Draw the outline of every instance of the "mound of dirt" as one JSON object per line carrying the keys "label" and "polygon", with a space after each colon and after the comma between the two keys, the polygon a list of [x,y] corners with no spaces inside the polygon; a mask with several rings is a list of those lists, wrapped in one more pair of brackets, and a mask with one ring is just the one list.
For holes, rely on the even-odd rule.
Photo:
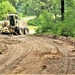
{"label": "mound of dirt", "polygon": [[22,35],[20,36],[11,36],[13,37],[7,36],[0,36],[0,74],[75,74],[75,50],[74,43],[75,43],[74,41],[75,39],[67,38],[66,37],[66,41],[65,39],[64,41],[65,37],[59,37],[53,36],[55,37],[51,36],[52,37],[48,36],[47,37],[41,36],[43,37],[36,36],[38,37],[30,36],[26,36]]}

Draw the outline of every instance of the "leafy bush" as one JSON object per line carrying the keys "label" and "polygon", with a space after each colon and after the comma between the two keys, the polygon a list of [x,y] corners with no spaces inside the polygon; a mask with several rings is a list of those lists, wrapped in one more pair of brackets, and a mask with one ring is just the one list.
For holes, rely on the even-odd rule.
{"label": "leafy bush", "polygon": [[4,1],[0,3],[0,19],[1,21],[3,17],[4,18],[8,15],[6,14],[12,13],[16,13],[16,10],[9,1]]}
{"label": "leafy bush", "polygon": [[35,26],[40,25],[40,22],[38,18],[36,18],[31,20],[30,20],[27,22],[29,26],[30,25]]}
{"label": "leafy bush", "polygon": [[[34,19],[28,21],[28,24],[31,25],[36,26],[41,25],[48,25],[50,23],[48,22],[51,22],[53,18],[52,17],[53,15],[49,12],[47,10],[43,10],[39,16]],[[47,24],[47,23],[48,23],[48,24]]]}
{"label": "leafy bush", "polygon": [[[39,16],[39,17],[35,19],[30,21],[30,24],[36,25],[40,25],[42,27],[39,27],[36,31],[37,34],[44,33],[54,34],[57,35],[64,36],[69,37],[67,36],[74,37],[75,37],[75,16],[74,18],[75,15],[71,10],[71,12],[69,12],[65,13],[69,15],[65,15],[65,20],[63,22],[58,19],[56,20],[57,19],[53,18],[53,15],[49,12],[45,10],[46,11],[42,11],[42,12]],[[70,13],[72,12],[72,14]],[[74,10],[73,9],[73,11],[74,11]]]}
{"label": "leafy bush", "polygon": [[75,37],[75,23],[74,19],[70,19],[72,20],[68,19],[62,22],[55,23],[53,22],[49,23],[49,25],[47,25],[47,24],[42,26],[35,31],[38,33],[45,33],[54,34],[62,36],[66,36],[66,37],[70,36],[71,37]]}
{"label": "leafy bush", "polygon": [[60,29],[60,35],[66,36],[69,37],[67,36],[75,37],[75,21],[73,20],[67,20],[61,23],[62,26],[59,27],[62,27],[58,29]]}

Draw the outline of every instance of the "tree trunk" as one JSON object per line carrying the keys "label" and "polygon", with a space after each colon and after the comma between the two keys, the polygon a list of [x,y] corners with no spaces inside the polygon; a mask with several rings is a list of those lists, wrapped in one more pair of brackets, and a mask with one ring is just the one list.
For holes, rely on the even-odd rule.
{"label": "tree trunk", "polygon": [[65,20],[64,19],[64,0],[61,0],[61,21]]}

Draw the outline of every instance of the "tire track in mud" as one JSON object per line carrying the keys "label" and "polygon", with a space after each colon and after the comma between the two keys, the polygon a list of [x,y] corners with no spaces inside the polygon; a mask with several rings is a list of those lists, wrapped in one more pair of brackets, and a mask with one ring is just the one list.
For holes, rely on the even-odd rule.
{"label": "tire track in mud", "polygon": [[[19,68],[16,69],[12,72],[13,74],[19,74],[20,73],[21,74],[22,73],[23,74],[25,72],[25,66],[26,64],[28,65],[28,64],[33,63],[32,61],[35,61],[33,60],[34,59],[34,56],[30,56],[30,55],[34,55],[35,54],[35,51],[39,50],[39,46],[36,44],[37,43],[30,40],[30,43],[29,44],[31,44],[32,47],[31,52],[27,56],[26,58],[23,58],[23,60],[19,63],[19,65],[18,66],[20,66],[20,69]],[[25,61],[27,61],[28,60],[28,57],[32,57],[30,58],[31,61],[29,61],[27,63]],[[40,58],[37,61],[40,62]],[[33,64],[35,67],[36,63],[35,64]],[[23,64],[24,66],[20,66],[21,65]],[[30,69],[30,66],[28,67]],[[37,58],[35,59],[36,60]],[[35,43],[35,44],[34,43]],[[21,64],[20,63],[21,63]],[[23,64],[24,63],[24,64]],[[25,63],[26,63],[26,64]],[[22,68],[21,68],[22,67]]]}
{"label": "tire track in mud", "polygon": [[[68,73],[68,69],[69,69],[69,52],[70,51],[69,48],[67,46],[66,47],[64,42],[62,43],[62,44],[58,42],[57,42],[57,40],[54,41],[54,40],[53,41],[54,43],[53,44],[55,44],[55,46],[58,46],[60,51],[63,53],[63,57],[62,57],[62,63],[63,61],[65,62],[63,63],[63,68],[61,69],[60,70],[63,71],[64,74],[67,74]],[[55,73],[58,74],[58,71]],[[59,46],[63,44],[63,46]],[[60,49],[63,49],[62,51]],[[67,48],[65,49],[65,47]],[[64,44],[63,43],[64,43]],[[68,45],[68,44],[67,45]],[[59,69],[58,69],[59,70]]]}
{"label": "tire track in mud", "polygon": [[[14,50],[10,48],[10,50],[8,54],[6,54],[6,56],[2,59],[0,61],[0,66],[2,66],[5,62],[6,64],[6,60],[7,62],[13,55],[16,51],[17,50],[13,51]],[[14,47],[15,47],[15,46],[14,45]]]}
{"label": "tire track in mud", "polygon": [[[5,54],[4,58],[3,58],[0,60],[0,66],[3,65],[5,62],[8,61],[10,58],[12,58],[12,57],[14,54],[18,53],[18,51],[17,48],[18,46],[16,44],[12,44],[10,43],[10,44],[6,43],[5,41],[3,41],[4,42],[4,45],[6,43],[6,46],[7,46],[7,53]],[[11,41],[8,40],[9,42]],[[6,39],[7,40],[7,39]],[[11,40],[12,40],[12,39]],[[16,40],[15,40],[16,41]],[[12,41],[13,42],[13,41]]]}
{"label": "tire track in mud", "polygon": [[[64,48],[62,48],[62,52],[64,55],[62,59],[63,62],[64,60],[63,68],[60,70],[63,71],[65,75],[66,74],[68,73],[69,65],[69,48],[68,48],[65,46],[61,46]],[[53,45],[52,46],[56,48],[54,49],[61,51],[60,49],[61,49],[59,44],[62,44],[57,42],[56,43],[50,42],[48,43],[52,44],[49,46]],[[45,44],[44,46],[39,43],[39,44],[38,43],[38,41],[35,43],[38,44],[39,45],[40,44],[42,47],[39,46],[40,49],[43,47],[47,50],[46,45]],[[45,43],[46,44],[46,39],[45,42],[43,40],[39,40]],[[56,74],[58,74],[58,71],[56,71]],[[67,48],[65,50],[65,47]],[[47,55],[48,52],[46,53]],[[47,42],[48,42],[48,41],[47,40]],[[63,42],[62,41],[62,43],[63,43]],[[42,44],[43,44],[43,43],[42,42]],[[45,51],[44,50],[44,52],[45,52]],[[50,53],[51,52],[49,52],[49,53]],[[54,73],[54,72],[53,71],[53,73]]]}
{"label": "tire track in mud", "polygon": [[[34,53],[33,55],[35,54],[36,55],[36,54],[40,55],[38,53],[42,47],[44,47],[44,46],[41,46],[41,48],[40,48],[40,44],[41,42],[38,43],[37,40],[34,40],[34,41],[30,41],[30,43],[33,46],[33,49],[32,52],[28,55],[27,57],[32,54],[31,53]],[[12,72],[13,74],[19,74],[19,73],[22,73],[23,74],[24,73],[25,74],[25,67],[23,66],[22,69],[17,69]],[[36,66],[37,62],[35,64],[33,63],[35,61],[33,60],[34,59],[34,56],[32,56],[32,58],[30,59],[31,61],[29,61],[25,64],[26,65],[26,64],[30,64],[30,63],[33,64],[34,66]],[[38,63],[41,61],[41,58],[38,59],[37,61],[38,61]],[[30,67],[28,67],[28,70],[30,69]],[[26,58],[23,59],[26,60]],[[37,58],[35,58],[36,60]],[[36,53],[36,54],[35,53]],[[22,62],[22,61],[21,62]],[[33,62],[32,61],[33,61]],[[36,68],[35,69],[36,69]]]}
{"label": "tire track in mud", "polygon": [[[15,66],[17,66],[17,65],[22,59],[25,58],[30,52],[32,48],[32,46],[28,42],[27,47],[29,47],[27,48],[27,52],[25,50],[26,50],[26,48],[23,52],[18,58],[15,57],[16,59],[13,62],[9,63],[10,64],[5,66],[3,69],[0,70],[0,74],[2,74],[2,73],[6,73],[6,71],[9,71],[8,73],[11,73],[14,70],[14,68],[17,68]],[[12,52],[11,53],[9,57],[7,57],[7,59],[5,59],[6,64],[10,60],[14,57],[15,54],[14,54],[14,52],[16,53],[20,53],[18,52],[19,50],[15,50],[13,51],[13,55]],[[16,48],[16,49],[18,49]],[[28,49],[29,48],[29,50]],[[12,50],[13,50],[13,49]],[[25,52],[24,51],[25,51]],[[12,54],[12,55],[11,55]],[[4,63],[3,63],[4,64]],[[10,71],[9,71],[10,70]]]}
{"label": "tire track in mud", "polygon": [[[33,43],[34,46],[33,50],[38,52],[36,54],[40,56],[41,55],[45,55],[50,54],[50,52],[51,50],[49,49],[52,49],[48,47],[47,44],[54,46],[55,46],[56,49],[56,47],[54,43],[53,45],[52,42],[47,43],[49,42],[47,41],[43,41],[41,38],[39,42],[37,41],[39,40],[34,40]],[[12,73],[16,74],[15,73],[17,74],[21,72],[23,73],[27,73],[25,72],[24,71],[25,67],[22,68],[24,69],[17,71],[17,70]],[[39,59],[38,62],[39,63],[43,60],[41,59]],[[35,66],[37,63],[37,62],[33,65]],[[34,71],[36,70],[34,70],[33,73],[36,73]],[[49,50],[49,51],[45,51],[48,50]],[[50,39],[50,41],[51,41],[51,40]],[[34,43],[35,43],[35,44],[34,45]],[[45,44],[44,45],[44,43],[45,43]],[[51,46],[50,45],[50,47],[51,47]],[[43,47],[44,47],[44,48],[43,49]],[[52,46],[52,48],[53,48],[53,47]],[[42,70],[41,69],[41,71],[42,71]],[[31,72],[30,71],[30,73],[31,73]]]}
{"label": "tire track in mud", "polygon": [[[29,74],[27,73],[32,74],[47,74],[45,73],[50,74],[54,74],[52,73],[59,74],[57,73],[62,74],[67,74],[69,71],[69,66],[70,68],[69,63],[70,65],[69,58],[69,50],[73,48],[69,47],[69,44],[68,44],[64,42],[59,40],[46,38],[40,37],[36,37],[24,36],[26,37],[22,36],[21,37],[19,36],[17,37],[12,37],[10,38],[16,39],[20,41],[22,41],[16,45],[15,43],[15,45],[11,45],[11,47],[15,47],[13,50],[13,48],[10,50],[9,51],[7,55],[6,54],[6,58],[4,55],[4,58],[0,60],[0,74]],[[22,64],[23,66],[20,65]],[[16,55],[17,53],[17,57]],[[29,65],[31,66],[28,66]]]}
{"label": "tire track in mud", "polygon": [[[69,45],[69,44],[65,44],[64,42],[62,43],[62,44],[58,42],[57,42],[57,40],[54,41],[53,39],[54,43],[53,44],[55,44],[54,46],[58,46],[60,51],[63,53],[62,62],[64,61],[64,63],[63,63],[63,68],[61,68],[57,70],[56,74],[58,74],[59,73],[58,70],[61,70],[63,72],[63,74],[68,74],[68,71],[69,71],[69,52],[70,52],[70,49],[66,46],[65,45]],[[63,46],[59,46],[63,44]],[[62,51],[60,49],[63,49]],[[63,43],[64,43],[64,44]],[[66,47],[66,48],[65,47]]]}
{"label": "tire track in mud", "polygon": [[[63,56],[64,58],[62,58],[59,56],[59,58],[55,58],[53,60],[50,59],[51,60],[51,62],[54,62],[51,64],[52,66],[51,69],[52,69],[52,72],[51,73],[55,73],[55,74],[58,74],[60,71],[63,71],[64,74],[66,74],[67,68],[66,67],[67,67],[67,63],[69,62],[67,61],[68,59],[66,60],[66,59],[64,60],[65,56]],[[64,61],[66,63],[66,65],[65,64],[62,64],[63,65],[63,68],[61,68],[57,70],[58,69],[54,70],[54,67],[53,66],[55,65],[54,63],[55,63],[55,60],[58,60],[58,59],[60,60],[60,59],[63,59],[61,60],[62,61],[61,63]],[[61,48],[62,46],[59,46],[59,44],[53,43],[51,42],[51,43],[55,47],[56,50],[59,50],[59,52],[63,53],[61,55],[64,54],[65,55],[66,52],[64,51],[64,49],[63,49],[65,46],[63,46],[63,48]],[[59,65],[58,67],[60,67]],[[63,69],[63,68],[65,68]],[[59,70],[61,70],[59,71]],[[68,50],[68,49],[67,49]],[[65,53],[64,52],[65,52]],[[57,61],[58,62],[58,61]],[[60,63],[59,63],[60,64]],[[49,69],[48,69],[49,70]],[[62,73],[62,72],[61,73]]]}

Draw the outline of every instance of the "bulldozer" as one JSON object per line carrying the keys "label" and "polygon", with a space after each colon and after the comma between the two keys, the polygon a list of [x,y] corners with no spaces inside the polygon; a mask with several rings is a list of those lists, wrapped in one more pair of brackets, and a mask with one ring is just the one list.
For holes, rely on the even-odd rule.
{"label": "bulldozer", "polygon": [[1,34],[7,33],[12,34],[19,35],[24,34],[25,35],[29,34],[29,29],[26,22],[18,18],[19,17],[15,14],[9,14],[6,18],[6,20],[4,22],[0,31]]}

